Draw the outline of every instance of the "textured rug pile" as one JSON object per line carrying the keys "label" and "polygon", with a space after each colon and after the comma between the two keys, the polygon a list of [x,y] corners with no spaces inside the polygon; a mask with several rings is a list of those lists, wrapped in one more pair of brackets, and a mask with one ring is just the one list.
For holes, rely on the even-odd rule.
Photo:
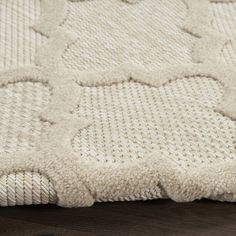
{"label": "textured rug pile", "polygon": [[236,201],[236,1],[232,0],[122,0],[16,0],[0,0],[0,206],[6,206],[51,203],[66,207],[91,206],[94,202],[107,201],[123,201],[168,198],[178,202],[192,201],[203,198],[225,201]]}

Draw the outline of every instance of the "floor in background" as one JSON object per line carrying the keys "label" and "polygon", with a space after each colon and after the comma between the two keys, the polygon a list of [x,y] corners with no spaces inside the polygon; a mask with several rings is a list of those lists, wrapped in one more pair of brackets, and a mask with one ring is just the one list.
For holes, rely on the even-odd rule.
{"label": "floor in background", "polygon": [[209,201],[202,201],[190,203],[177,203],[167,200],[155,200],[157,201],[135,202],[111,203],[99,203],[90,208],[65,209],[54,206],[39,206],[9,207],[0,209],[0,235],[5,235],[9,236],[13,235],[24,236],[30,235],[39,236],[70,236],[75,235],[80,236],[91,236],[98,235],[107,236],[120,235],[124,236],[129,235],[139,236],[158,235],[168,235],[195,236],[208,235],[221,236],[236,235],[236,204],[232,203],[224,203]]}

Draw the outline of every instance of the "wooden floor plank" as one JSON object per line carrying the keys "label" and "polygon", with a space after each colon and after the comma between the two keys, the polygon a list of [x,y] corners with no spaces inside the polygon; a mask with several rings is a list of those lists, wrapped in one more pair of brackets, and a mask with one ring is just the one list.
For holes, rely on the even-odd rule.
{"label": "wooden floor plank", "polygon": [[65,209],[54,206],[39,206],[9,207],[0,209],[0,235],[13,235],[17,229],[19,235],[39,235],[43,236],[64,235],[92,236],[97,235],[111,236],[116,235],[133,235],[137,236],[160,235],[177,235],[185,236],[210,235],[219,236],[236,235],[236,204],[232,203],[224,203],[209,201],[202,201],[190,203],[176,203],[169,200],[154,200],[156,201],[136,202],[108,203],[96,203],[93,207],[89,208]]}

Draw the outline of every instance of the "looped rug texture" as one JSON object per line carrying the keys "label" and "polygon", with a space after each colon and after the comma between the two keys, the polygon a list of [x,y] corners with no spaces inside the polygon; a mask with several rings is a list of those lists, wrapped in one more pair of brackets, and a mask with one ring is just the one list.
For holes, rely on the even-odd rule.
{"label": "looped rug texture", "polygon": [[6,206],[51,203],[66,207],[91,206],[94,202],[107,201],[123,201],[168,198],[178,202],[193,201],[197,199],[206,198],[223,201],[236,201],[236,1],[232,0],[125,0],[17,0],[0,0],[0,206]]}

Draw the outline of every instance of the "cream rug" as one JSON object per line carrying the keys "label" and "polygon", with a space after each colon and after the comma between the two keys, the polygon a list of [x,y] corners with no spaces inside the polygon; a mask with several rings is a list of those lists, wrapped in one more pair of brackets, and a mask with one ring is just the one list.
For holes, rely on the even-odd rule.
{"label": "cream rug", "polygon": [[171,1],[139,0],[135,1],[109,0],[74,1],[60,0],[0,0],[0,112],[0,156],[0,205],[44,204],[53,203],[67,207],[90,206],[96,201],[115,201],[169,198],[181,202],[205,198],[227,201],[236,201],[236,146],[236,67],[235,27],[236,1],[181,0]]}

